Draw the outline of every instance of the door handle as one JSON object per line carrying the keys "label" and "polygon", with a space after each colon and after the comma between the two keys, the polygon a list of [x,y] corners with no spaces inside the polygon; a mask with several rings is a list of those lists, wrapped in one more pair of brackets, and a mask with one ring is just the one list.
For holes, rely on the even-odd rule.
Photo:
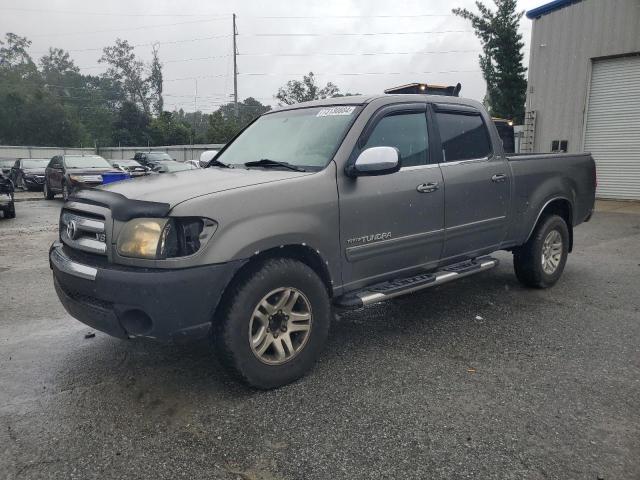
{"label": "door handle", "polygon": [[428,182],[430,183],[425,183],[421,184],[416,187],[416,190],[421,193],[430,193],[435,191],[438,190],[439,186],[438,182]]}
{"label": "door handle", "polygon": [[502,182],[506,181],[508,175],[500,173],[502,174],[496,174],[492,176],[491,181],[494,182],[499,183],[497,182]]}

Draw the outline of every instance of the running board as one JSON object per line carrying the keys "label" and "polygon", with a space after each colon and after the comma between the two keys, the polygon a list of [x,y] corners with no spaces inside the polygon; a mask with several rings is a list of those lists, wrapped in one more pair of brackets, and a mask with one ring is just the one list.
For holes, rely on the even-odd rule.
{"label": "running board", "polygon": [[490,269],[498,265],[498,259],[486,256],[450,265],[439,271],[421,274],[410,277],[396,279],[369,286],[362,290],[350,293],[336,299],[333,304],[338,307],[348,309],[354,309],[420,290],[440,285],[477,273]]}

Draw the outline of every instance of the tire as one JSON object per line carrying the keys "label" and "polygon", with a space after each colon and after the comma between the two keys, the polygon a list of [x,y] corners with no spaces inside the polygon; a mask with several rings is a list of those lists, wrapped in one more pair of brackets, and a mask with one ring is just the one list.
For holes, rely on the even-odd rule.
{"label": "tire", "polygon": [[11,205],[8,209],[4,211],[4,217],[7,219],[12,219],[16,217],[15,206],[15,204],[11,204]]}
{"label": "tire", "polygon": [[[514,267],[516,275],[519,281],[526,286],[536,288],[549,288],[557,282],[562,274],[568,257],[569,237],[569,232],[566,222],[561,216],[551,215],[540,219],[528,241],[514,252]],[[552,260],[545,262],[543,255],[547,251],[546,258]]]}
{"label": "tire", "polygon": [[50,189],[47,181],[45,180],[43,187],[43,194],[45,199],[50,200],[54,199],[54,195],[55,195]]}
{"label": "tire", "polygon": [[[231,284],[218,310],[212,329],[214,346],[222,364],[246,384],[259,389],[272,389],[288,384],[298,379],[311,369],[325,344],[328,335],[331,313],[330,301],[325,285],[312,269],[298,261],[290,259],[272,259],[258,265],[247,274],[241,276]],[[283,313],[278,313],[277,307],[280,302],[284,302],[281,308]],[[293,302],[291,309],[288,304]]]}

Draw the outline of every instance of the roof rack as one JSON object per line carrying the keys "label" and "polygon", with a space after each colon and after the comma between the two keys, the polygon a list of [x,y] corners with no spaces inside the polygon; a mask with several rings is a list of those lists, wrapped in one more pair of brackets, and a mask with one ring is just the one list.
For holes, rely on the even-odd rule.
{"label": "roof rack", "polygon": [[434,95],[453,96],[458,97],[461,89],[461,85],[459,82],[454,86],[447,86],[423,83],[412,83],[390,88],[384,90],[384,94],[425,94]]}

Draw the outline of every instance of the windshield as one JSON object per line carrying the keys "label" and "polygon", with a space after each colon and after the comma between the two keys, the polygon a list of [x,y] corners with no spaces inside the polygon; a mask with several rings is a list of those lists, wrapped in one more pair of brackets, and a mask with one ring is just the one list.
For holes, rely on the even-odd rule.
{"label": "windshield", "polygon": [[158,153],[148,153],[147,156],[147,160],[154,161],[163,161],[165,160],[170,161],[174,160],[166,153],[162,153],[160,152]]}
{"label": "windshield", "polygon": [[226,164],[242,165],[247,162],[265,159],[289,163],[307,169],[322,169],[330,161],[345,133],[357,113],[356,106],[331,106],[327,107],[315,107],[290,110],[264,115],[251,125],[215,159]]}
{"label": "windshield", "polygon": [[6,160],[7,159],[0,159],[0,167],[10,167],[14,165],[15,161],[10,159]]}
{"label": "windshield", "polygon": [[65,164],[67,168],[111,168],[111,166],[103,157],[97,156],[65,156],[64,158]]}
{"label": "windshield", "polygon": [[23,159],[22,162],[22,168],[28,169],[31,168],[44,168],[48,165],[49,161],[49,159]]}

